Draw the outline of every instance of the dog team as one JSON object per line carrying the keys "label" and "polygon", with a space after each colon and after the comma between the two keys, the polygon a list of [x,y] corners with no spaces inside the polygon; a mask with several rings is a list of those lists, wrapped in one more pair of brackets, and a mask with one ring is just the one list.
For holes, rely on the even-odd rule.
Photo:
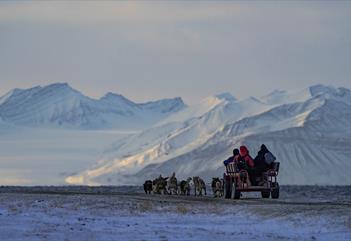
{"label": "dog team", "polygon": [[[157,194],[180,195],[190,195],[192,188],[194,191],[194,195],[197,196],[207,195],[206,189],[206,185],[203,179],[198,176],[190,177],[185,180],[178,182],[175,172],[169,177],[162,177],[162,175],[153,180],[146,180],[143,186],[146,194],[150,194],[152,193]],[[224,192],[223,187],[223,180],[217,177],[212,179],[211,186],[214,197],[222,197]]]}

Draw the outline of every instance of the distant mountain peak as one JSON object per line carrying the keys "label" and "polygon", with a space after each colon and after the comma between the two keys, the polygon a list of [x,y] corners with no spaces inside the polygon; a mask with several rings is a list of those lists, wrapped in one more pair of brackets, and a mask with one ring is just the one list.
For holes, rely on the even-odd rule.
{"label": "distant mountain peak", "polygon": [[347,103],[345,104],[351,105],[351,92],[349,89],[345,88],[336,88],[332,86],[316,85],[315,86],[311,86],[309,89],[311,97],[316,99],[327,100],[334,100],[340,102]]}
{"label": "distant mountain peak", "polygon": [[66,82],[58,82],[54,83],[47,86],[63,86],[70,87],[70,85]]}
{"label": "distant mountain peak", "polygon": [[128,103],[133,104],[135,105],[136,104],[125,97],[123,95],[111,92],[109,92],[102,97],[99,99],[101,100],[118,101],[123,101]]}
{"label": "distant mountain peak", "polygon": [[161,110],[162,113],[172,112],[176,112],[186,107],[185,103],[183,102],[182,98],[178,97],[174,97],[176,98],[163,99],[154,101],[147,102],[145,103],[139,104],[142,108],[150,110],[156,110],[154,109]]}
{"label": "distant mountain peak", "polygon": [[124,97],[121,95],[116,93],[110,92],[108,92],[101,98],[105,97],[109,98],[114,97]]}
{"label": "distant mountain peak", "polygon": [[335,88],[335,87],[328,85],[316,84],[306,88],[291,90],[288,91],[284,90],[275,90],[267,95],[260,98],[264,103],[275,105],[278,105],[286,103],[299,102],[303,102],[307,100],[312,97],[313,98],[318,98],[322,97],[329,98],[330,96],[334,96],[338,94],[341,90]]}
{"label": "distant mountain peak", "polygon": [[60,83],[62,82],[56,82],[58,83],[54,83],[41,87],[44,88],[68,88],[73,89],[68,83],[64,82]]}
{"label": "distant mountain peak", "polygon": [[311,96],[316,96],[321,94],[330,93],[334,93],[336,92],[336,88],[332,86],[330,86],[319,84],[315,84],[317,85],[313,85],[308,88],[310,92]]}
{"label": "distant mountain peak", "polygon": [[39,90],[43,88],[43,87],[38,85],[27,89],[19,88],[15,88],[12,90],[7,93],[15,94],[23,91],[34,91]]}
{"label": "distant mountain peak", "polygon": [[223,92],[223,93],[216,94],[215,97],[222,100],[226,100],[232,102],[238,101],[237,100],[231,93],[227,92]]}
{"label": "distant mountain peak", "polygon": [[57,90],[55,89],[59,90],[58,89],[67,91],[71,91],[79,93],[83,95],[81,92],[75,89],[67,83],[52,83],[54,84],[50,84],[40,88],[45,89],[50,89]]}

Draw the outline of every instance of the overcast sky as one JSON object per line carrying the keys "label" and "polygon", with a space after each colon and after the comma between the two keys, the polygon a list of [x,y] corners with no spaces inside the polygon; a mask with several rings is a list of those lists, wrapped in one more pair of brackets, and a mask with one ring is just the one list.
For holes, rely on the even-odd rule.
{"label": "overcast sky", "polygon": [[52,2],[7,2],[1,1],[0,9],[0,95],[15,87],[25,88],[36,85],[43,85],[55,82],[66,82],[91,97],[99,97],[109,91],[120,93],[137,102],[168,97],[181,96],[188,103],[194,103],[209,95],[226,91],[239,98],[250,96],[261,96],[275,89],[285,89],[300,88],[316,83],[331,84],[337,86],[351,87],[351,1],[315,1],[231,2],[197,1],[163,2],[159,1],[127,2],[66,2],[62,1]]}

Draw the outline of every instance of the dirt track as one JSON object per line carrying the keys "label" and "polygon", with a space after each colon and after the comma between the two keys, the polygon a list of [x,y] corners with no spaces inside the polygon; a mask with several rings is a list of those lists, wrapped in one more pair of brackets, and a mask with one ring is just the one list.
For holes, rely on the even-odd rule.
{"label": "dirt track", "polygon": [[295,195],[289,196],[282,193],[281,198],[277,200],[260,198],[258,194],[246,194],[239,200],[219,198],[215,198],[210,194],[206,196],[201,196],[161,195],[155,194],[147,195],[143,193],[139,187],[89,187],[85,186],[81,187],[76,186],[70,187],[0,187],[0,193],[6,194],[11,196],[20,198],[20,196],[27,197],[29,196],[39,198],[45,197],[50,199],[50,195],[62,198],[66,196],[77,197],[88,199],[93,199],[94,196],[99,199],[103,198],[112,200],[127,201],[131,203],[152,203],[153,206],[157,207],[161,205],[166,206],[178,205],[180,204],[200,207],[204,205],[212,205],[234,208],[238,206],[253,209],[282,210],[280,209],[290,210],[295,213],[300,209],[304,210],[309,209],[324,209],[330,212],[337,210],[342,209],[344,213],[351,213],[351,196],[348,200],[348,192],[341,197],[332,199],[310,198],[303,197],[298,193]]}

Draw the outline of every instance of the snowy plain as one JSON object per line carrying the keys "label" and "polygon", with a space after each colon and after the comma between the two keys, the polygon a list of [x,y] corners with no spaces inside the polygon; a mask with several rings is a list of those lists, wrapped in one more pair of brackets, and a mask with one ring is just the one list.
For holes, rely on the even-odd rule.
{"label": "snowy plain", "polygon": [[[174,240],[178,241],[197,240],[324,240],[344,241],[351,239],[351,212],[350,187],[341,187],[337,188],[295,187],[282,187],[282,198],[278,200],[265,200],[252,196],[236,201],[207,197],[155,195],[148,195],[138,192],[130,192],[134,188],[109,187],[94,188],[88,187],[36,188],[19,188],[4,187],[0,188],[0,234],[1,240],[19,241],[24,240],[28,241],[57,240],[71,241],[100,240]],[[332,200],[325,196],[312,197],[316,190],[321,194],[330,194],[334,197],[338,196],[340,200]]]}

